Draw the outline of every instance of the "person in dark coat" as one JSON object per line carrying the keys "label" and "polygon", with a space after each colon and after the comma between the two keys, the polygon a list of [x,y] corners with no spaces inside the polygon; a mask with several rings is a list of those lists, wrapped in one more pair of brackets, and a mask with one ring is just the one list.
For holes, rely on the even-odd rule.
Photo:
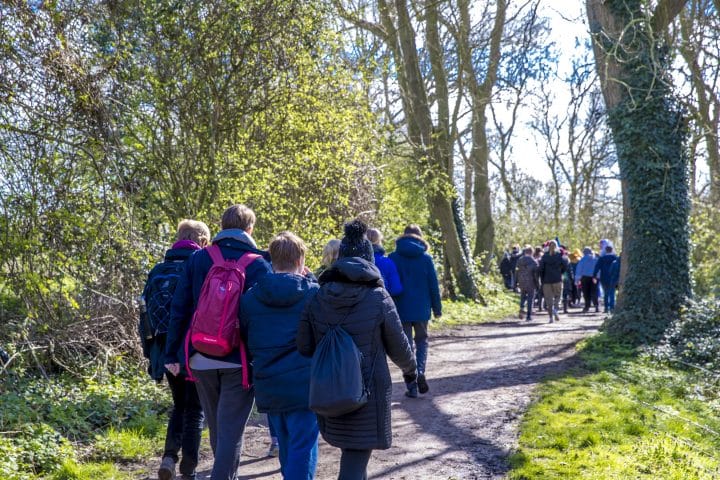
{"label": "person in dark coat", "polygon": [[602,286],[604,301],[604,313],[613,312],[615,305],[615,292],[619,276],[619,269],[613,269],[613,265],[619,258],[615,254],[611,245],[605,246],[605,253],[598,259],[593,272],[594,281],[597,282],[598,277]]}
{"label": "person in dark coat", "polygon": [[551,239],[548,243],[548,250],[543,256],[540,261],[539,274],[542,285],[545,302],[549,313],[550,323],[559,320],[558,310],[563,288],[563,274],[568,268],[568,261],[562,255],[558,249],[557,242]]}
{"label": "person in dark coat", "polygon": [[[531,321],[532,317],[532,308],[533,300],[535,296],[535,292],[538,288],[538,262],[533,257],[533,246],[527,245],[523,251],[524,255],[519,258],[517,264],[517,280],[521,295],[520,300],[520,318],[525,317],[527,321]],[[527,301],[527,312],[524,311],[524,306]]]}
{"label": "person in dark coat", "polygon": [[512,283],[511,262],[510,253],[506,250],[503,254],[502,258],[500,262],[499,267],[500,273],[503,278],[504,284],[507,290],[512,288]]}
{"label": "person in dark coat", "polygon": [[517,291],[517,276],[516,278],[517,265],[518,259],[524,255],[520,250],[520,246],[516,244],[512,248],[510,255],[510,273],[511,277],[510,282],[510,289]]}
{"label": "person in dark coat", "polygon": [[367,237],[373,247],[375,264],[380,271],[386,288],[389,294],[394,297],[402,293],[403,289],[395,263],[389,258],[385,256],[385,251],[382,245],[383,236],[379,230],[371,228],[367,232]]}
{"label": "person in dark coat", "polygon": [[306,276],[304,263],[306,248],[303,240],[289,232],[282,232],[271,241],[269,249],[274,273],[264,276],[242,297],[240,311],[241,329],[253,361],[253,380],[257,408],[259,412],[268,414],[269,423],[278,439],[279,457],[283,479],[306,480],[314,477],[318,454],[318,426],[316,416],[308,407],[310,372],[310,360],[299,353],[296,346],[296,339],[301,312],[318,291],[319,285]]}
{"label": "person in dark coat", "polygon": [[298,329],[297,346],[301,355],[312,356],[318,344],[328,329],[328,324],[338,324],[349,334],[362,354],[362,372],[370,391],[368,403],[359,409],[338,417],[318,417],[321,434],[327,443],[342,450],[339,475],[339,480],[359,480],[367,478],[366,469],[373,449],[388,449],[391,445],[391,402],[392,384],[386,354],[401,369],[406,382],[416,382],[417,373],[415,359],[402,327],[393,301],[384,287],[380,272],[374,264],[372,246],[365,238],[366,226],[357,220],[345,225],[345,234],[340,249],[340,258],[319,278],[320,290],[303,312]]}
{"label": "person in dark coat", "polygon": [[[184,372],[170,373],[164,366],[167,333],[164,331],[154,337],[150,348],[143,352],[150,361],[150,375],[159,381],[165,375],[171,392],[173,404],[170,412],[161,464],[158,471],[158,480],[169,480],[175,477],[176,464],[180,461],[179,468],[180,474],[189,477],[194,477],[198,460],[203,421],[203,414],[195,384],[188,381]],[[154,278],[163,271],[165,264],[171,263],[176,265],[186,263],[192,254],[206,246],[210,239],[210,231],[205,223],[187,219],[180,222],[177,229],[176,241],[165,254],[164,262],[155,266],[148,275],[148,280],[142,294],[143,301],[147,302],[153,294],[157,295]],[[168,282],[167,277],[157,277],[162,282]],[[169,312],[164,308],[162,313],[169,316]],[[182,461],[178,456],[182,449]],[[169,294],[174,292],[165,291]]]}
{"label": "person in dark coat", "polygon": [[415,352],[418,371],[417,390],[414,383],[408,384],[406,395],[412,398],[417,397],[418,391],[423,394],[430,390],[426,378],[426,363],[428,355],[428,325],[432,313],[436,319],[442,316],[442,308],[438,280],[432,257],[427,253],[429,244],[423,239],[421,228],[416,225],[410,225],[405,228],[404,235],[396,240],[396,249],[390,256],[397,267],[403,286],[403,293],[393,298],[395,302],[405,332],[412,346],[414,336]]}
{"label": "person in dark coat", "polygon": [[[197,306],[203,284],[213,263],[206,248],[197,252],[188,260],[184,274],[180,278],[173,298],[166,350],[166,368],[174,374],[181,370],[181,365],[188,364],[196,383],[202,407],[205,414],[210,432],[210,442],[215,457],[210,480],[234,480],[239,465],[244,429],[254,402],[254,390],[243,388],[243,371],[240,352],[237,347],[225,357],[216,357],[196,352],[190,344],[185,354],[185,340],[191,320]],[[255,213],[247,207],[239,204],[227,208],[222,217],[222,230],[211,242],[220,247],[222,256],[226,259],[239,259],[250,252],[260,257],[247,265],[243,293],[271,271],[268,253],[259,250],[251,236],[255,223]]]}

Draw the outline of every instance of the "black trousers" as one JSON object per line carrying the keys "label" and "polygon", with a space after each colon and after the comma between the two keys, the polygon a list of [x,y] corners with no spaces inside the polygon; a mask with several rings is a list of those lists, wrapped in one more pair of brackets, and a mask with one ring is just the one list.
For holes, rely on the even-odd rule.
{"label": "black trousers", "polygon": [[342,449],[342,452],[340,462],[340,468],[338,480],[367,480],[367,466],[373,450]]}
{"label": "black trousers", "polygon": [[589,310],[591,303],[596,307],[598,306],[597,285],[593,281],[593,277],[587,276],[583,276],[581,279],[581,286],[585,303],[584,310]]}
{"label": "black trousers", "polygon": [[172,394],[173,404],[169,419],[163,456],[171,457],[177,463],[179,459],[179,453],[182,449],[182,460],[180,464],[180,473],[189,475],[193,474],[198,463],[199,448],[203,424],[203,414],[195,383],[187,381],[185,376],[175,376],[166,372],[166,377]]}

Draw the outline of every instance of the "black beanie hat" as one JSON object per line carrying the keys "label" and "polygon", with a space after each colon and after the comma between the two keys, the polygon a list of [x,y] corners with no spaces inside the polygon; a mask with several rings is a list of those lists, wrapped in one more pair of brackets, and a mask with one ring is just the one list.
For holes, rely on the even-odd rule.
{"label": "black beanie hat", "polygon": [[354,220],[344,225],[344,236],[341,241],[339,249],[339,258],[348,257],[360,257],[374,264],[374,253],[371,242],[367,239],[365,235],[368,229],[366,224],[359,220]]}

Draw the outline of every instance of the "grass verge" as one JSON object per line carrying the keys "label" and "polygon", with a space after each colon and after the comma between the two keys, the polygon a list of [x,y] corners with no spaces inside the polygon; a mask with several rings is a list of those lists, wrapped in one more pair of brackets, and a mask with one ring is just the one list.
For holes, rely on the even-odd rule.
{"label": "grass verge", "polygon": [[581,342],[579,354],[584,362],[584,369],[569,376],[548,381],[541,387],[538,401],[530,408],[522,423],[518,451],[510,457],[510,479],[518,480],[577,479],[720,479],[720,404],[717,388],[704,377],[660,363],[602,334]]}

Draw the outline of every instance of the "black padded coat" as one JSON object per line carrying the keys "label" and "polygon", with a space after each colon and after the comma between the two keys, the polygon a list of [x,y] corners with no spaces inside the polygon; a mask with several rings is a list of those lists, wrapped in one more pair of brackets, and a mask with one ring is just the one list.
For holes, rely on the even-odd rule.
{"label": "black padded coat", "polygon": [[386,355],[398,365],[407,379],[412,379],[416,372],[416,362],[410,346],[404,333],[393,301],[384,288],[379,270],[371,263],[357,257],[340,258],[319,279],[321,287],[318,293],[304,310],[299,324],[297,340],[298,351],[303,355],[312,356],[318,343],[327,330],[327,324],[339,324],[348,332],[363,355],[362,369],[366,383],[370,389],[370,398],[367,404],[358,410],[339,417],[318,417],[321,434],[329,444],[339,448],[364,449],[388,449],[391,445],[391,398],[392,384]]}

